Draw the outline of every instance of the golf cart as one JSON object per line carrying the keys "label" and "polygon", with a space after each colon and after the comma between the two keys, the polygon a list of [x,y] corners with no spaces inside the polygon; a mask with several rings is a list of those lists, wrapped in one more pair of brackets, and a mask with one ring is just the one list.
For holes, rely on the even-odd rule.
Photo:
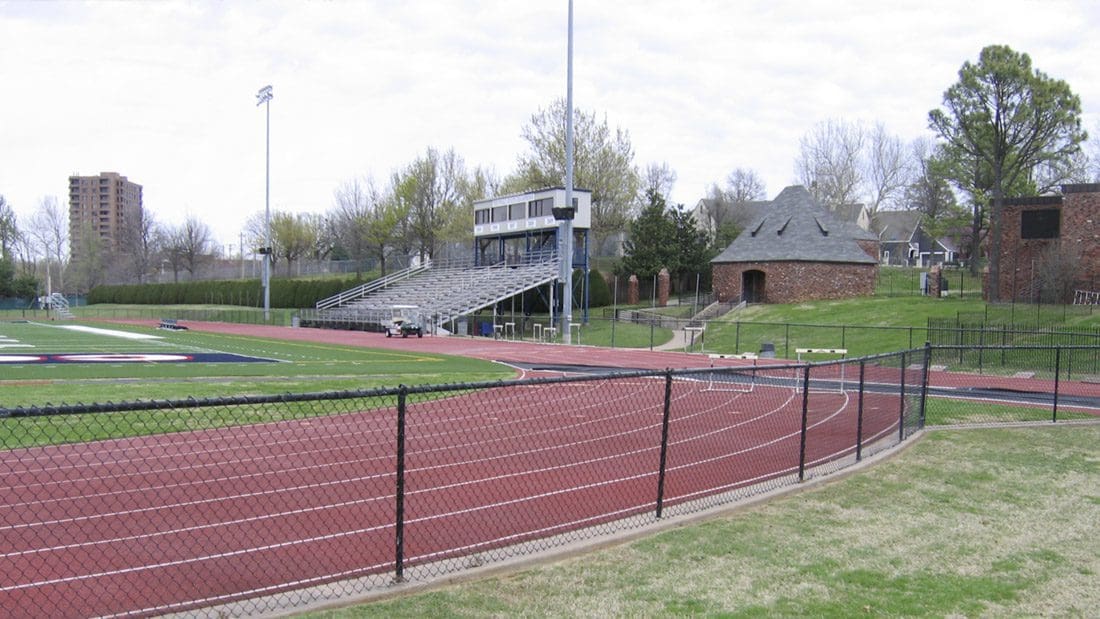
{"label": "golf cart", "polygon": [[419,338],[423,338],[423,327],[418,319],[417,306],[409,306],[395,305],[392,309],[392,314],[391,319],[386,326],[385,331],[387,337],[399,336],[405,338],[414,335]]}

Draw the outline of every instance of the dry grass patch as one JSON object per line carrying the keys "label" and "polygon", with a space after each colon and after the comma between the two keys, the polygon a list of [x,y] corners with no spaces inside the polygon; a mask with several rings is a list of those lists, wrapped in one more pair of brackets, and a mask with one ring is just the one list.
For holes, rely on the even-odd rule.
{"label": "dry grass patch", "polygon": [[660,534],[636,542],[508,576],[459,585],[416,596],[319,614],[324,617],[445,616],[832,616],[1088,616],[1100,607],[1100,589],[1095,586],[1100,567],[1100,542],[1095,523],[1100,522],[1100,426],[1063,426],[1059,427],[934,432],[898,458],[832,484],[730,516]]}

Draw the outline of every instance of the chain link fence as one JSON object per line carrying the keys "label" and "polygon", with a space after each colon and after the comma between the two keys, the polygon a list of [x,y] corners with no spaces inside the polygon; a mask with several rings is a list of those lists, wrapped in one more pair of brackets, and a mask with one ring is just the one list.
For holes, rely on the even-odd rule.
{"label": "chain link fence", "polygon": [[638,372],[472,384],[253,397],[0,409],[4,493],[0,497],[0,525],[4,540],[0,571],[0,607],[7,616],[146,616],[178,612],[208,616],[270,614],[386,588],[399,581],[419,581],[650,525],[664,518],[724,504],[835,471],[902,441],[922,426],[929,351],[922,349],[825,364],[756,364],[688,371]]}

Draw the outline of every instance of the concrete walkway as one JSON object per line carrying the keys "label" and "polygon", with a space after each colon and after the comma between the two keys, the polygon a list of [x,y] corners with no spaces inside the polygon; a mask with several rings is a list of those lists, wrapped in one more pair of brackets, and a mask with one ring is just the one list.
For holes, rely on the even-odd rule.
{"label": "concrete walkway", "polygon": [[690,352],[700,352],[699,336],[698,332],[694,333],[695,341],[693,345],[692,340],[692,332],[680,329],[672,330],[672,337],[668,342],[654,347],[654,351],[682,351],[686,349],[690,346],[691,348]]}

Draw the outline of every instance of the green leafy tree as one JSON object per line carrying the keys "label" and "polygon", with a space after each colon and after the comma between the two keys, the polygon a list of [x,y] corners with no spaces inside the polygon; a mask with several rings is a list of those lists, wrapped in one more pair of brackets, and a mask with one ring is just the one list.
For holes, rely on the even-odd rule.
{"label": "green leafy tree", "polygon": [[1032,68],[1030,57],[1003,45],[992,45],[983,49],[976,64],[965,62],[959,72],[959,80],[944,93],[942,108],[929,112],[929,125],[947,144],[948,152],[956,162],[955,173],[962,185],[972,189],[976,205],[984,201],[981,192],[988,189],[990,202],[990,230],[989,293],[992,300],[999,300],[1000,234],[1004,197],[1030,179],[1039,165],[1072,157],[1087,136],[1080,124],[1081,104],[1066,82],[1054,79]]}
{"label": "green leafy tree", "polygon": [[24,273],[17,276],[13,283],[13,296],[22,299],[32,299],[38,295],[37,293],[39,285],[39,280],[32,274],[28,273]]}
{"label": "green leafy tree", "polygon": [[[609,234],[622,230],[628,221],[642,181],[634,161],[634,153],[628,131],[620,128],[610,129],[606,119],[598,120],[595,114],[574,110],[574,187],[592,190],[592,234],[595,246]],[[520,156],[515,174],[504,181],[502,189],[505,193],[533,190],[554,186],[564,186],[566,165],[565,157],[566,145],[565,127],[566,109],[565,100],[559,99],[532,116],[530,124],[523,128],[522,136],[528,143],[530,151]]]}
{"label": "green leafy tree", "polygon": [[292,263],[311,253],[316,246],[319,233],[318,219],[309,214],[303,213],[294,214],[285,212],[277,212],[272,215],[271,222],[272,247],[273,255],[277,258],[282,258],[286,260],[286,276],[292,276]]}
{"label": "green leafy tree", "polygon": [[433,148],[428,148],[427,152],[393,177],[392,187],[396,200],[407,210],[409,241],[422,259],[434,257],[443,242],[447,240],[447,234],[455,230],[457,222],[462,221],[466,227],[472,228],[472,216],[469,217],[471,200],[466,193],[469,183],[463,159],[452,150],[441,152]]}
{"label": "green leafy tree", "polygon": [[15,296],[14,291],[15,270],[14,265],[10,259],[5,256],[0,257],[0,298]]}
{"label": "green leafy tree", "polygon": [[17,220],[14,211],[3,195],[0,195],[0,258],[11,258],[14,248],[20,237],[20,232],[17,226]]}

